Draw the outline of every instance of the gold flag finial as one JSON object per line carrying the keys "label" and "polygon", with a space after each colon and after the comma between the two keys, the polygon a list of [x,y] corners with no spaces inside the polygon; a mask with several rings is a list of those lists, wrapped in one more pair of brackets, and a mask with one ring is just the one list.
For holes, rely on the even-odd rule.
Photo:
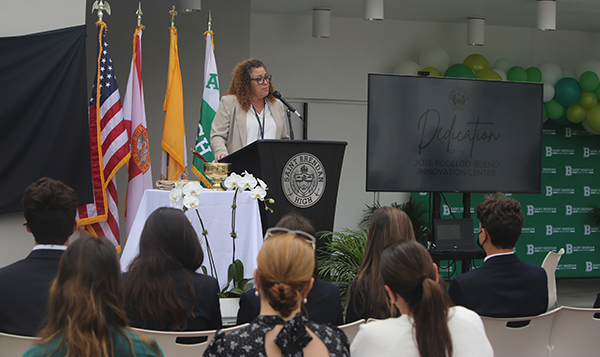
{"label": "gold flag finial", "polygon": [[137,20],[137,25],[138,27],[141,26],[141,21],[143,13],[142,10],[141,6],[141,2],[139,2],[139,6],[137,12],[136,10]]}
{"label": "gold flag finial", "polygon": [[93,3],[92,8],[92,13],[96,10],[97,10],[98,21],[102,22],[103,12],[104,11],[106,11],[108,15],[111,15],[111,11],[110,6],[108,2],[103,0],[97,0]]}
{"label": "gold flag finial", "polygon": [[178,11],[177,13],[176,8],[174,4],[172,8],[169,12],[169,13],[172,17],[171,26],[173,28],[175,28],[174,21],[175,16],[179,15],[178,14]]}

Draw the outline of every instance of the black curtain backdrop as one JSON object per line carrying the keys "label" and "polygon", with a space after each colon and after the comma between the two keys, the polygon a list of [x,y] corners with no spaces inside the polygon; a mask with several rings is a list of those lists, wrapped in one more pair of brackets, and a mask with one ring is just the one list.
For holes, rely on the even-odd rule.
{"label": "black curtain backdrop", "polygon": [[0,214],[22,210],[21,202],[23,190],[31,183],[42,177],[46,176],[62,181],[76,190],[81,203],[92,202],[92,193],[88,122],[88,105],[85,54],[85,25],[17,37],[0,38]]}

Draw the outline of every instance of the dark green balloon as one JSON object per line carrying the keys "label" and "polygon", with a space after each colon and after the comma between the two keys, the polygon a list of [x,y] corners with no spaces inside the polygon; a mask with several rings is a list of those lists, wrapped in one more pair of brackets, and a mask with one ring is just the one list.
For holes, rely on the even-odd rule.
{"label": "dark green balloon", "polygon": [[600,82],[597,74],[592,71],[586,71],[580,76],[579,81],[582,90],[589,92],[591,92],[597,89]]}
{"label": "dark green balloon", "polygon": [[565,106],[569,106],[574,104],[578,102],[581,96],[581,88],[578,81],[574,78],[570,77],[566,77],[559,80],[555,85],[555,98],[561,105]]}
{"label": "dark green balloon", "polygon": [[527,81],[532,82],[542,82],[542,75],[541,70],[540,70],[536,67],[529,67],[526,71],[527,77]]}
{"label": "dark green balloon", "polygon": [[455,64],[449,67],[444,74],[445,77],[470,78],[475,78],[475,74],[473,70],[468,66],[464,64],[460,63],[459,64]]}
{"label": "dark green balloon", "polygon": [[514,81],[527,81],[528,77],[527,72],[522,67],[518,66],[512,66],[507,73],[507,80]]}

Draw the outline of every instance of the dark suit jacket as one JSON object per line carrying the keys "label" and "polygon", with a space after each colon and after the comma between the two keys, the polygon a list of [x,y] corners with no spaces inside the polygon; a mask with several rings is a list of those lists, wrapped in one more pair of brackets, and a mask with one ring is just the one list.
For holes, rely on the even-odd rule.
{"label": "dark suit jacket", "polygon": [[482,316],[497,317],[521,317],[538,315],[547,311],[548,303],[548,297],[547,278],[545,270],[539,266],[521,261],[515,254],[493,257],[487,260],[481,267],[459,276],[452,281],[448,293],[456,305],[461,305],[470,309]]}
{"label": "dark suit jacket", "polygon": [[[343,312],[338,288],[332,283],[320,280],[315,280],[312,288],[307,296],[307,303],[304,311],[309,319],[318,323],[330,323],[334,325],[343,325]],[[251,322],[260,314],[260,297],[255,297],[255,289],[250,289],[242,294],[240,298],[240,306],[237,317],[237,325]]]}
{"label": "dark suit jacket", "polygon": [[36,335],[42,327],[47,314],[47,310],[49,290],[58,270],[59,261],[64,251],[60,250],[41,249],[32,251],[26,258],[0,269],[0,331],[12,334],[30,336]]}

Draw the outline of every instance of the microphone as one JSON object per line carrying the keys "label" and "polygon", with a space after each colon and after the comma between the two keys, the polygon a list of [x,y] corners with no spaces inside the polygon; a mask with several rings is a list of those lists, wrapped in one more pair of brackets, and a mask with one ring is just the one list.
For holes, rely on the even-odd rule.
{"label": "microphone", "polygon": [[282,95],[276,90],[273,92],[273,96],[278,99],[292,112],[302,119],[302,117],[298,111],[282,97]]}

